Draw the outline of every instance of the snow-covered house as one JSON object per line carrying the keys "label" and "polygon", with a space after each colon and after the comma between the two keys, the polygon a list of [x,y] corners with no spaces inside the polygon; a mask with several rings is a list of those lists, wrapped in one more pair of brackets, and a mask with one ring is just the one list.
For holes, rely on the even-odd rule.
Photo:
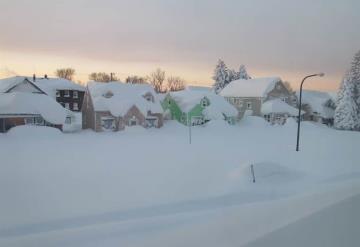
{"label": "snow-covered house", "polygon": [[[272,116],[276,118],[282,118],[278,122],[285,121],[283,120],[292,115],[289,107],[296,104],[296,96],[293,94],[285,87],[280,78],[276,77],[271,77],[267,78],[261,78],[244,80],[242,79],[233,81],[226,86],[219,94],[224,97],[233,105],[237,108],[240,118],[246,115],[260,116],[264,117],[269,121],[271,120]],[[272,102],[266,105],[263,113],[263,104],[268,101],[274,100],[278,99],[289,105],[288,110],[289,111],[282,114],[280,110],[283,110],[285,106],[277,101]],[[274,113],[268,111],[269,109],[273,109]],[[276,107],[280,107],[279,109],[275,109]]]}
{"label": "snow-covered house", "polygon": [[100,83],[96,82],[89,82],[86,89],[82,111],[83,117],[83,128],[86,129],[90,128],[96,131],[114,131],[123,130],[127,126],[139,125],[148,128],[154,127],[159,128],[163,126],[163,112],[160,104],[155,95],[154,89],[148,84],[127,84],[119,82]]}
{"label": "snow-covered house", "polygon": [[55,127],[62,130],[66,117],[66,110],[53,99],[47,95],[39,88],[28,79],[21,77],[14,77],[0,80],[0,132],[7,132],[10,128],[21,125],[38,125]]}
{"label": "snow-covered house", "polygon": [[31,81],[48,95],[53,98],[67,110],[68,114],[66,123],[63,130],[69,132],[81,130],[82,123],[82,119],[81,109],[85,92],[85,88],[77,83],[66,79],[60,78],[50,78],[46,76],[43,78],[38,78],[32,77],[28,79]]}
{"label": "snow-covered house", "polygon": [[237,116],[237,110],[222,97],[211,92],[199,90],[193,90],[187,89],[176,92],[169,92],[162,101],[162,105],[165,112],[165,117],[169,119],[174,119],[186,125],[190,123],[193,125],[200,125],[211,120],[221,119],[226,121],[231,124],[235,123]]}
{"label": "snow-covered house", "polygon": [[[329,125],[333,125],[334,119],[334,114],[336,106],[333,94],[326,92],[317,91],[311,90],[303,90],[302,95],[302,108],[305,112],[304,116],[304,120],[318,122]],[[299,98],[299,92],[296,92],[296,93]]]}
{"label": "snow-covered house", "polygon": [[[297,119],[298,113],[298,109],[294,107],[291,106],[283,101],[279,99],[272,99],[274,100],[269,100],[265,102],[261,105],[261,112],[262,116],[264,116],[265,120],[273,124],[279,124],[281,125],[285,123],[287,118],[291,117]],[[301,116],[303,116],[305,112],[301,110]]]}

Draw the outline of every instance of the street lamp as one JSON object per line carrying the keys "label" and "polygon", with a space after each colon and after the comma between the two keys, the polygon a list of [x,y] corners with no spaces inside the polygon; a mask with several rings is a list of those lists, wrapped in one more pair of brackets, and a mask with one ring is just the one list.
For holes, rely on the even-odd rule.
{"label": "street lamp", "polygon": [[297,134],[297,138],[296,151],[299,151],[299,144],[300,126],[301,115],[302,97],[302,89],[304,81],[308,78],[317,76],[322,77],[324,76],[324,73],[317,73],[319,74],[315,74],[309,75],[305,77],[304,78],[301,83],[300,88],[299,106],[298,117],[298,123]]}

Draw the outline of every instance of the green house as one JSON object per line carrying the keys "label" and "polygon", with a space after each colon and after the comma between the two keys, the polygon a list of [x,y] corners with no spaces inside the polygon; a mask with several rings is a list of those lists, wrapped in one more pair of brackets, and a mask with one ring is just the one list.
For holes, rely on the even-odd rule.
{"label": "green house", "polygon": [[204,109],[208,107],[211,103],[209,99],[205,96],[194,93],[187,91],[179,91],[181,92],[168,93],[162,102],[162,106],[165,113],[169,114],[172,120],[176,120],[185,125],[189,125],[190,122],[193,125],[199,125],[203,124],[209,120],[205,118],[203,113]]}

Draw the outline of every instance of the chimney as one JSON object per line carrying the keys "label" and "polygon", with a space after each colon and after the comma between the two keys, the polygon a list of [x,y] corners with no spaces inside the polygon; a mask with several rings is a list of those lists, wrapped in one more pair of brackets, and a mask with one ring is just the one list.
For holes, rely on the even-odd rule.
{"label": "chimney", "polygon": [[33,74],[33,79],[34,83],[36,80],[36,76],[37,75]]}
{"label": "chimney", "polygon": [[45,79],[48,79],[48,75],[46,73],[44,76]]}

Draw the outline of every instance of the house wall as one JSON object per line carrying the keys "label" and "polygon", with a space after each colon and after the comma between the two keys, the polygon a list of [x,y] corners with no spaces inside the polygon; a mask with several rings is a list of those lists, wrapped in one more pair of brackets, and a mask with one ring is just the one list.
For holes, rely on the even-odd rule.
{"label": "house wall", "polygon": [[274,89],[269,92],[264,99],[263,102],[274,99],[281,99],[285,102],[290,105],[293,105],[297,103],[293,101],[295,100],[294,99],[291,94],[281,81],[277,83],[276,84],[274,88]]}
{"label": "house wall", "polygon": [[163,118],[163,114],[161,113],[151,113],[149,110],[148,115],[149,116],[153,116],[157,118],[158,119],[158,123],[156,127],[157,128],[159,128],[163,126],[163,122],[164,122]]}
{"label": "house wall", "polygon": [[164,111],[169,110],[171,114],[171,118],[172,120],[176,120],[180,122],[181,122],[182,112],[180,108],[174,100],[173,100],[169,95],[165,97],[165,98],[161,104],[164,110]]}
{"label": "house wall", "polygon": [[[56,101],[60,103],[63,107],[65,107],[65,103],[69,103],[69,110],[77,112],[80,112],[82,108],[85,92],[81,91],[73,90],[56,90],[58,91],[60,95],[56,96]],[[78,97],[76,98],[74,98],[74,91],[77,91],[78,93]],[[78,110],[74,109],[74,103],[77,103],[78,105]],[[69,97],[65,97],[65,91],[69,91]]]}
{"label": "house wall", "polygon": [[129,122],[133,117],[134,115],[137,120],[137,125],[142,125],[140,126],[146,127],[145,119],[146,119],[145,117],[135,105],[133,106],[132,106],[124,116],[124,121],[126,126],[127,124],[129,127]]}
{"label": "house wall", "polygon": [[[15,116],[0,117],[0,132],[6,132],[13,127],[24,125],[25,125],[25,118],[29,118],[42,117],[39,115],[33,115],[19,116],[13,115]],[[57,128],[60,130],[62,130],[62,125],[55,125],[45,121],[41,125],[37,124],[35,125],[42,126],[47,126]]]}
{"label": "house wall", "polygon": [[123,130],[125,127],[124,121],[123,118],[119,117],[115,117],[108,111],[96,111],[94,114],[94,118],[95,124],[93,130],[95,130],[97,132],[101,132],[103,131],[101,123],[101,118],[104,117],[114,117],[115,119],[115,131]]}
{"label": "house wall", "polygon": [[[236,107],[236,108],[238,111],[238,117],[241,118],[243,117],[246,110],[250,110],[252,111],[252,115],[257,116],[261,116],[261,110],[262,98],[258,97],[226,97],[229,103]],[[251,104],[251,108],[249,109],[247,106],[248,102],[249,103]]]}
{"label": "house wall", "polygon": [[95,126],[95,114],[92,100],[90,95],[88,91],[86,91],[83,101],[82,112],[82,128],[84,129],[88,129],[90,128],[94,130],[96,129]]}

